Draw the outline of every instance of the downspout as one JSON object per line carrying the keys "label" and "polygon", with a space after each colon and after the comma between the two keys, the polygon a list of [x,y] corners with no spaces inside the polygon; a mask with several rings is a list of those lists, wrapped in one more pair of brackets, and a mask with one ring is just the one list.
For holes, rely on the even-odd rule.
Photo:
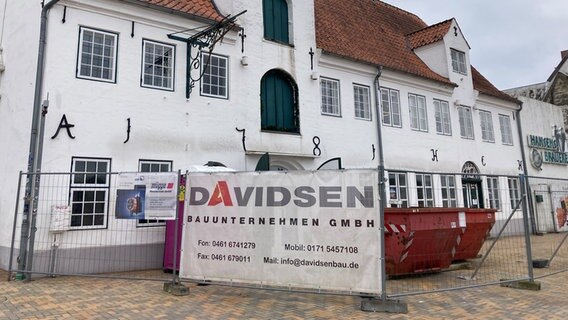
{"label": "downspout", "polygon": [[379,216],[380,247],[380,262],[381,300],[385,301],[387,300],[386,287],[386,262],[385,255],[386,257],[384,235],[384,218],[386,203],[386,186],[383,150],[382,131],[380,116],[380,89],[379,78],[381,77],[383,68],[382,66],[378,66],[378,71],[374,81],[375,89],[376,128],[377,133],[378,153],[378,158],[379,162],[378,166],[379,186],[380,199]]}
{"label": "downspout", "polygon": [[[41,100],[43,80],[47,27],[48,11],[60,0],[52,0],[43,6],[41,13],[38,56],[37,65],[33,108],[28,161],[28,173],[33,173],[37,174],[41,171],[42,151],[43,144],[41,130],[40,120],[44,120],[47,112],[47,102],[42,108],[42,100]],[[28,175],[25,190],[25,201],[21,235],[20,252],[18,259],[18,270],[30,270],[31,264],[27,265],[27,257],[33,253],[33,238],[35,231],[35,215],[37,211],[37,189],[39,186],[39,175]],[[28,253],[28,244],[31,247]]]}
{"label": "downspout", "polygon": [[527,167],[528,163],[527,163],[526,159],[523,135],[522,131],[521,118],[521,112],[523,108],[523,104],[524,103],[520,102],[518,110],[516,111],[517,117],[516,117],[520,148],[521,148],[521,153],[523,165],[523,173],[525,177],[527,190],[526,191],[528,203],[532,233],[536,234],[537,231],[536,226],[534,208],[532,194],[530,191],[530,187]]}

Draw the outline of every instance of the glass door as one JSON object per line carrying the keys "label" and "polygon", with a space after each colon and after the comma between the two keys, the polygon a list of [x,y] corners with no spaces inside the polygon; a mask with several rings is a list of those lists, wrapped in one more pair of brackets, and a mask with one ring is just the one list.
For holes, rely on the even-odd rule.
{"label": "glass door", "polygon": [[464,205],[466,208],[481,208],[479,186],[477,183],[464,183],[463,185],[463,189]]}

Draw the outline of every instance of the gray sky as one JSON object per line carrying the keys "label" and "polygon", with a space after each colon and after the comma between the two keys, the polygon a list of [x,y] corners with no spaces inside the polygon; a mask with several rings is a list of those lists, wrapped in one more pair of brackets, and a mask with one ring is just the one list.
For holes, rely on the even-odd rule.
{"label": "gray sky", "polygon": [[472,64],[498,88],[502,90],[545,81],[560,61],[560,51],[568,49],[568,33],[565,25],[568,20],[568,0],[383,0],[386,2],[417,15],[429,25],[454,17],[457,21],[471,48],[470,55]]}

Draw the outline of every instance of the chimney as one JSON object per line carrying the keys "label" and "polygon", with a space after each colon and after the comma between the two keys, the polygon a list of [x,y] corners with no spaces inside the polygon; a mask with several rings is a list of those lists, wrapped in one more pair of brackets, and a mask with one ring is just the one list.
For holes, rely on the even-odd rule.
{"label": "chimney", "polygon": [[568,56],[568,50],[565,50],[561,51],[561,58],[564,59]]}

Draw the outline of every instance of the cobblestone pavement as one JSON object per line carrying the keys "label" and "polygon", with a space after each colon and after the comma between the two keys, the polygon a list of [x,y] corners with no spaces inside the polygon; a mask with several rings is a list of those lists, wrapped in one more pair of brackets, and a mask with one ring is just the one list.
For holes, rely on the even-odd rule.
{"label": "cobblestone pavement", "polygon": [[562,273],[540,279],[542,291],[528,291],[494,286],[407,297],[403,300],[408,303],[409,314],[367,313],[359,310],[361,298],[353,297],[290,293],[215,286],[200,286],[190,285],[190,295],[178,297],[163,292],[161,282],[137,280],[124,280],[74,277],[39,278],[28,283],[15,281],[7,282],[7,272],[0,271],[0,319],[211,319],[425,319],[566,319],[568,315],[568,288],[567,273]]}

